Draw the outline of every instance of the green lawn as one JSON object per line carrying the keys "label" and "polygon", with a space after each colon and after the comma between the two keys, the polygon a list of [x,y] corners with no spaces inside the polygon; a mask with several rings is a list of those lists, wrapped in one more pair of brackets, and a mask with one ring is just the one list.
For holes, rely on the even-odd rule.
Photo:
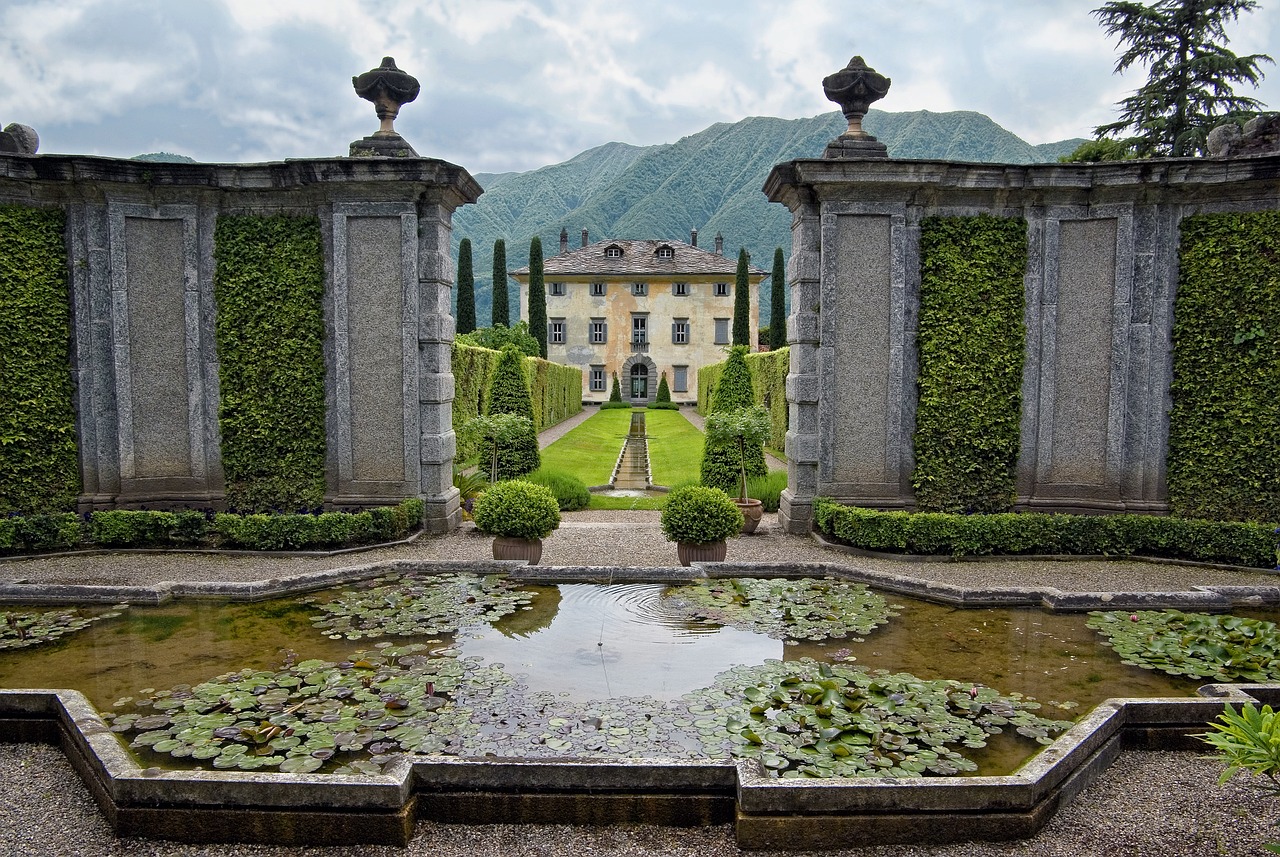
{"label": "green lawn", "polygon": [[[571,472],[589,486],[607,485],[630,426],[631,409],[602,410],[541,451],[543,467]],[[676,411],[645,410],[652,478],[655,484],[670,487],[698,479],[703,445],[702,433]],[[592,494],[590,509],[660,509],[666,497],[608,497]]]}

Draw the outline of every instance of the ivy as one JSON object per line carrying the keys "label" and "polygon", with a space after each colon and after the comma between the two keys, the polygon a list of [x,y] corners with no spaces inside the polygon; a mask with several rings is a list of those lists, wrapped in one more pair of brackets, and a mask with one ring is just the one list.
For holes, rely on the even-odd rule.
{"label": "ivy", "polygon": [[922,221],[919,332],[919,393],[914,441],[915,469],[912,479],[918,505],[922,510],[954,512],[997,512],[1009,509],[1015,498],[1015,475],[1020,443],[1021,384],[1024,360],[1024,277],[1027,255],[1025,222],[1019,218],[975,217],[933,217]]}
{"label": "ivy", "polygon": [[1280,211],[1254,213],[1198,215],[1182,220],[1179,281],[1174,310],[1172,401],[1167,472],[1171,512],[1180,516],[1243,521],[1280,521],[1280,399]]}
{"label": "ivy", "polygon": [[324,268],[320,226],[316,218],[246,215],[218,217],[215,233],[215,297],[217,304],[216,336],[221,394],[219,416],[228,506],[244,512],[313,510],[322,504],[325,490]]}
{"label": "ivy", "polygon": [[74,508],[80,490],[70,357],[71,341],[70,310],[64,237],[65,215],[61,210],[0,206],[0,513],[60,512]]}

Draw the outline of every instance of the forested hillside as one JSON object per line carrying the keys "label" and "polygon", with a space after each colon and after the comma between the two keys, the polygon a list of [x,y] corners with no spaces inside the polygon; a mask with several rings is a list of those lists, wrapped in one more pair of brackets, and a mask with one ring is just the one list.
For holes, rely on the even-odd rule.
{"label": "forested hillside", "polygon": [[[844,130],[845,121],[838,112],[793,121],[756,116],[731,124],[721,122],[672,144],[638,147],[614,142],[583,152],[569,161],[524,173],[476,174],[485,192],[476,205],[462,207],[454,217],[454,249],[462,237],[470,238],[475,252],[477,322],[488,324],[491,301],[490,279],[492,243],[500,237],[506,241],[509,270],[526,265],[530,239],[537,234],[550,255],[558,251],[560,228],[568,228],[571,248],[579,246],[582,228],[589,230],[590,240],[650,238],[688,240],[691,228],[699,229],[701,247],[711,248],[717,231],[724,235],[726,255],[746,246],[756,266],[769,269],[775,246],[790,254],[790,215],[784,206],[769,203],[760,189],[773,165],[793,159],[819,157],[827,142]],[[1012,163],[1047,162],[1073,150],[1081,140],[1032,146],[975,111],[891,113],[871,110],[863,126],[887,145],[890,157]],[[761,323],[769,317],[768,280],[762,291]],[[513,314],[518,304],[514,284],[509,284]]]}

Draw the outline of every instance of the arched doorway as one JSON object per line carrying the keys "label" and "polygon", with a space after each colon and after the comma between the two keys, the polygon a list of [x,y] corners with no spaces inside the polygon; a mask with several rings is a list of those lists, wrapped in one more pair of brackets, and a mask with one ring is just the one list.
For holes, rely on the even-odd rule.
{"label": "arched doorway", "polygon": [[642,400],[647,401],[649,397],[649,370],[647,365],[641,362],[637,362],[632,365],[630,372],[630,399],[635,400]]}

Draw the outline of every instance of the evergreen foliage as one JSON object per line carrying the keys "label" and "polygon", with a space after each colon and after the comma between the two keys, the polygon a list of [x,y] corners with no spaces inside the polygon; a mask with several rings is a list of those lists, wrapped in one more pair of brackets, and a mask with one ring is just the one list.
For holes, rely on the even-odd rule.
{"label": "evergreen foliage", "polygon": [[315,510],[322,504],[325,490],[324,298],[324,257],[319,220],[313,217],[243,215],[219,217],[215,228],[215,265],[216,333],[220,394],[219,420],[228,506],[242,512]]}
{"label": "evergreen foliage", "polygon": [[[766,406],[770,413],[772,425],[770,437],[766,445],[777,450],[784,449],[789,416],[786,397],[785,384],[790,365],[789,346],[776,351],[746,354],[746,360],[752,376],[753,402]],[[698,374],[698,411],[705,416],[711,412],[715,393],[727,363],[723,363],[700,367]]]}
{"label": "evergreen foliage", "polygon": [[1175,515],[1212,519],[1280,522],[1280,351],[1280,211],[1197,215],[1183,219],[1178,284],[1174,308],[1172,405],[1170,419],[1167,477],[1171,510]]}
{"label": "evergreen foliage", "polygon": [[[506,346],[501,350],[494,372],[487,414],[513,414],[527,418],[529,425],[523,436],[503,445],[499,451],[495,481],[513,479],[537,469],[541,464],[536,431],[533,423],[534,413],[530,391],[524,368],[524,356],[513,346]],[[486,445],[481,454],[486,461],[493,451]]]}
{"label": "evergreen foliage", "polygon": [[59,209],[0,206],[0,514],[65,512],[75,506],[80,490],[71,365],[71,327],[64,232],[66,215]]}
{"label": "evergreen foliage", "polygon": [[492,265],[492,281],[493,286],[491,316],[491,326],[503,325],[509,327],[511,323],[510,317],[507,267],[505,243],[504,239],[497,239],[493,244]]}
{"label": "evergreen foliage", "polygon": [[547,328],[546,293],[545,289],[543,252],[540,237],[535,236],[531,240],[530,247],[528,308],[530,329],[533,336],[538,341],[539,356],[545,359],[548,355],[547,346],[548,333]]}
{"label": "evergreen foliage", "polygon": [[616,373],[613,373],[612,378],[612,383],[610,395],[608,401],[613,402],[621,403],[622,401],[619,379]]}
{"label": "evergreen foliage", "polygon": [[456,333],[461,334],[470,333],[476,329],[476,314],[472,251],[471,240],[463,238],[459,246],[457,276],[457,322]]}
{"label": "evergreen foliage", "polygon": [[967,512],[1005,512],[1014,503],[1014,479],[1020,445],[1021,386],[1024,357],[1024,277],[1027,253],[1026,224],[1021,219],[980,216],[926,218],[921,225],[921,277],[918,343],[919,355],[919,391],[914,442],[916,464],[912,479],[919,508],[928,511]]}
{"label": "evergreen foliage", "polygon": [[1093,11],[1108,36],[1116,36],[1126,47],[1114,66],[1117,74],[1136,64],[1147,66],[1147,80],[1139,89],[1119,102],[1120,119],[1094,129],[1099,139],[1129,132],[1133,135],[1123,140],[1141,157],[1162,156],[1181,157],[1207,153],[1206,140],[1208,132],[1223,119],[1261,108],[1258,99],[1234,95],[1233,86],[1244,82],[1254,86],[1264,77],[1258,66],[1273,60],[1262,53],[1240,57],[1227,48],[1226,24],[1257,8],[1256,0],[1157,0],[1148,4],[1126,0],[1111,0]]}
{"label": "evergreen foliage", "polygon": [[663,372],[660,377],[659,383],[655,398],[655,403],[660,404],[671,402],[670,392],[665,373]]}
{"label": "evergreen foliage", "polygon": [[732,345],[737,346],[751,347],[750,315],[750,290],[748,272],[748,260],[746,247],[740,249],[735,277],[734,300],[734,311],[732,327]]}
{"label": "evergreen foliage", "polygon": [[[741,452],[736,440],[715,442],[708,436],[705,442],[700,474],[701,483],[733,495],[737,494],[744,465],[747,479],[767,474],[762,443],[748,443]],[[714,394],[712,413],[722,413],[751,408],[755,401],[750,368],[746,362],[747,348],[740,346],[733,346]]]}
{"label": "evergreen foliage", "polygon": [[472,346],[491,349],[497,351],[508,345],[513,345],[527,356],[538,357],[538,342],[531,334],[527,323],[521,320],[513,327],[509,328],[501,324],[475,330],[455,337],[455,342],[461,342]]}
{"label": "evergreen foliage", "polygon": [[768,326],[770,351],[785,347],[787,343],[785,296],[786,282],[785,264],[782,247],[777,247],[774,252],[773,267],[771,278],[771,304],[770,321]]}

